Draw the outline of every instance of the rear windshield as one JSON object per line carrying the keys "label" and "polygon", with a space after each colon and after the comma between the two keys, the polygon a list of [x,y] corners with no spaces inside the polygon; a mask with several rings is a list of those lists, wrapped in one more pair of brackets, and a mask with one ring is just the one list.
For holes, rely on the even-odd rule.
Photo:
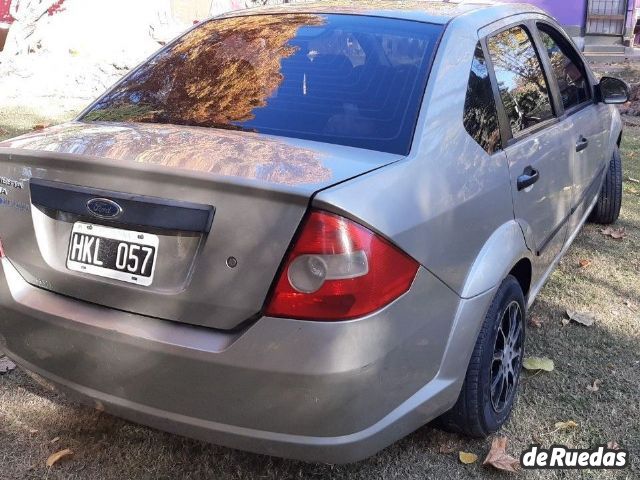
{"label": "rear windshield", "polygon": [[409,151],[433,51],[443,27],[419,22],[351,15],[280,14],[245,16],[207,21],[162,50],[152,59],[134,71],[112,90],[89,108],[80,120],[100,121],[162,123],[243,130],[287,137],[299,138],[402,154]]}

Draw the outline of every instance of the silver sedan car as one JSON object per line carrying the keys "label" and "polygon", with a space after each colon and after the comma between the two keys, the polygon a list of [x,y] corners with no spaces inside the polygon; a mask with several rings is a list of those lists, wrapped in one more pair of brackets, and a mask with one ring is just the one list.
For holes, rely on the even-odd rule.
{"label": "silver sedan car", "polygon": [[87,108],[76,120],[0,143],[0,348],[26,370],[110,413],[165,430],[240,449],[305,460],[341,463],[363,459],[434,419],[444,428],[480,438],[500,429],[513,408],[523,358],[527,309],[587,218],[600,223],[616,222],[621,203],[620,117],[613,105],[627,101],[626,84],[610,77],[597,82],[574,45],[553,19],[531,6],[422,1],[302,4],[233,13],[199,24],[148,59]]}

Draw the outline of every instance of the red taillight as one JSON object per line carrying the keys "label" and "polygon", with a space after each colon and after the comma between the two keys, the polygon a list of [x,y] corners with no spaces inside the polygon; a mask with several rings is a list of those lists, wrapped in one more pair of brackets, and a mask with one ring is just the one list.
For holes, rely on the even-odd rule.
{"label": "red taillight", "polygon": [[5,256],[4,250],[3,248],[2,241],[0,238],[0,258],[4,258]]}
{"label": "red taillight", "polygon": [[265,313],[270,316],[314,320],[346,320],[366,315],[385,306],[408,290],[417,272],[419,264],[396,247],[366,228],[341,216],[314,210],[305,220],[300,233],[287,257],[266,305]]}

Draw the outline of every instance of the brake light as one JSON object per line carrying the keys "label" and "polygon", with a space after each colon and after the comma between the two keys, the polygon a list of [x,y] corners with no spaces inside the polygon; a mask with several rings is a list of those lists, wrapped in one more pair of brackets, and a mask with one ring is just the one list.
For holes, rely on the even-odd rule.
{"label": "brake light", "polygon": [[265,313],[270,316],[312,320],[346,320],[366,315],[387,305],[409,289],[417,272],[419,264],[395,246],[368,229],[344,217],[321,211],[314,211],[305,219],[299,235],[287,257],[267,302]]}
{"label": "brake light", "polygon": [[0,238],[0,258],[4,258],[5,256],[4,250],[3,248],[2,241]]}

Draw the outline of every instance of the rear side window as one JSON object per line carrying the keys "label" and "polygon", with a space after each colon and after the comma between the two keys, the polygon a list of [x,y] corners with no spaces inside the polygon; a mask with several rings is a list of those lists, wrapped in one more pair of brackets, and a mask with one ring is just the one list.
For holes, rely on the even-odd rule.
{"label": "rear side window", "polygon": [[550,27],[539,23],[540,37],[547,51],[550,61],[553,73],[557,81],[565,111],[590,100],[591,95],[584,67],[578,55],[559,32],[555,31]]}
{"label": "rear side window", "polygon": [[476,47],[470,73],[464,108],[464,115],[463,122],[466,130],[475,140],[481,146],[490,154],[501,148],[501,140],[495,102],[487,66],[482,46],[479,42]]}
{"label": "rear side window", "polygon": [[193,29],[128,76],[110,92],[91,107],[81,120],[100,121],[164,123],[240,130],[313,140],[401,154],[409,152],[434,48],[443,26],[403,20],[350,15],[278,14],[248,16],[211,20]]}
{"label": "rear side window", "polygon": [[515,136],[520,132],[532,127],[553,117],[553,113],[548,86],[541,64],[528,32],[522,27],[518,26],[498,34],[488,39],[488,45],[502,101],[510,122],[512,132]]}

